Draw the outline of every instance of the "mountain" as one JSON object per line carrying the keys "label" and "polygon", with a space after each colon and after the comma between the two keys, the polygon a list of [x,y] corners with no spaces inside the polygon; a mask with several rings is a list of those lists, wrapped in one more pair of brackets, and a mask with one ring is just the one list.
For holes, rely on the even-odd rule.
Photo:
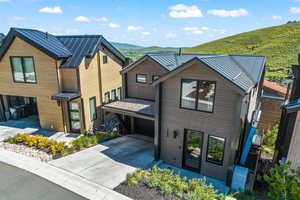
{"label": "mountain", "polygon": [[113,46],[114,46],[119,49],[139,49],[144,48],[144,47],[131,44],[125,43],[111,42]]}
{"label": "mountain", "polygon": [[[170,47],[166,47],[152,46],[150,47],[146,47],[138,49],[133,49],[119,48],[119,49],[125,56],[129,57],[134,60],[135,60],[145,55],[145,54],[156,53],[178,53],[180,48]],[[184,48],[183,48],[181,49],[186,49]]]}
{"label": "mountain", "polygon": [[300,53],[300,22],[290,22],[283,25],[260,29],[235,35],[214,41],[203,44],[190,48],[184,50],[183,53],[201,53],[224,54],[246,54],[263,55],[267,57],[266,72],[266,78],[270,80],[280,82],[286,79],[287,72],[292,64],[297,64],[298,55],[296,55]]}

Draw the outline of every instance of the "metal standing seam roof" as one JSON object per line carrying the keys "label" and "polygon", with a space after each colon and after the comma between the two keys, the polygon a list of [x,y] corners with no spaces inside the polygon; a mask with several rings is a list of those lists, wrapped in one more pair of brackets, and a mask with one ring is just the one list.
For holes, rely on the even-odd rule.
{"label": "metal standing seam roof", "polygon": [[32,45],[38,48],[43,51],[47,54],[56,59],[64,59],[62,63],[61,67],[70,67],[74,68],[79,66],[84,57],[93,57],[99,49],[102,44],[111,51],[115,55],[125,64],[126,59],[120,52],[107,41],[106,41],[104,37],[100,35],[91,35],[59,36],[55,36],[51,34],[36,30],[31,29],[11,28],[6,38],[4,39],[3,44],[0,48],[0,60],[4,55],[7,50],[15,37],[17,36],[23,39]]}
{"label": "metal standing seam roof", "polygon": [[211,54],[213,55],[205,54],[150,54],[146,56],[148,56],[160,64],[169,71],[173,71],[194,59],[198,59],[199,60],[213,70],[217,72],[226,79],[230,81],[244,91],[247,92],[256,84],[258,83],[261,77],[265,62],[265,56],[247,55],[221,55]]}

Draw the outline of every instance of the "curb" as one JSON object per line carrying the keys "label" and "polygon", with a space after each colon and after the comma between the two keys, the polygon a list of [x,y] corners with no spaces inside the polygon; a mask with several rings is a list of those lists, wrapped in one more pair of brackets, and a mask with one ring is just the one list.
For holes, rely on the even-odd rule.
{"label": "curb", "polygon": [[0,162],[2,162],[30,172],[71,191],[79,195],[88,199],[95,200],[132,200],[132,199],[114,191],[105,187],[92,182],[85,179],[77,175],[56,167],[51,165],[17,153],[5,150],[0,147]]}

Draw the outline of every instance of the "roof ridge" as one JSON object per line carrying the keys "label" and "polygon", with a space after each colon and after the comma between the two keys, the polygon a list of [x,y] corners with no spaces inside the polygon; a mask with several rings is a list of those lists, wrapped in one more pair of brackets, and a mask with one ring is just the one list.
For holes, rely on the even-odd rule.
{"label": "roof ridge", "polygon": [[88,35],[55,35],[55,37],[62,38],[73,38],[71,37],[76,38],[74,37],[79,38],[88,38],[86,37],[93,38],[101,38],[104,36],[100,35],[90,35],[86,34]]}

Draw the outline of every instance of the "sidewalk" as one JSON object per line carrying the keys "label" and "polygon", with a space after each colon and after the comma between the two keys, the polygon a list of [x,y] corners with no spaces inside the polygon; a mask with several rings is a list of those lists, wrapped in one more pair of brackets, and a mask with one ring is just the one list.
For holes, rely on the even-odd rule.
{"label": "sidewalk", "polygon": [[84,178],[64,170],[58,168],[53,166],[19,154],[5,150],[0,148],[0,161],[8,164],[25,170],[35,174],[54,183],[63,187],[88,199],[106,200],[132,200],[127,197],[112,190],[89,181]]}

